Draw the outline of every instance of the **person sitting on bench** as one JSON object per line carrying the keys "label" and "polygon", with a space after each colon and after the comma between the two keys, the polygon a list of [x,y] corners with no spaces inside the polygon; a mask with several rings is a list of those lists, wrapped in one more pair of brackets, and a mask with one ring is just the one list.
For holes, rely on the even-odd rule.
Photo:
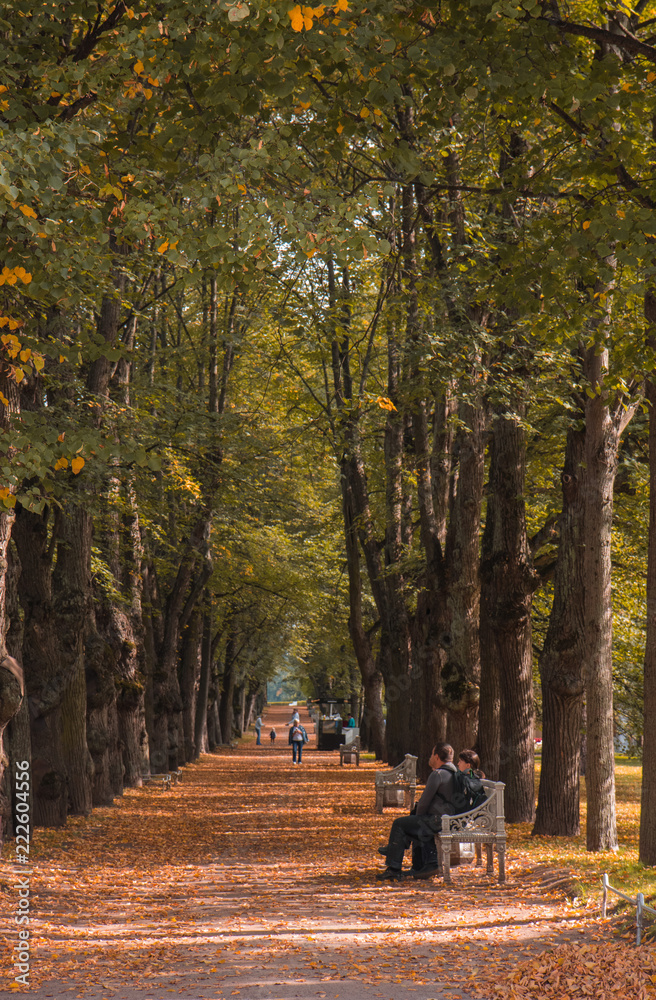
{"label": "person sitting on bench", "polygon": [[[436,875],[439,869],[434,836],[441,830],[441,819],[444,814],[453,815],[454,810],[451,802],[453,787],[453,775],[457,770],[453,763],[454,751],[449,744],[439,743],[434,746],[429,762],[432,772],[426,783],[424,791],[416,806],[416,812],[411,815],[397,818],[392,825],[388,843],[377,850],[387,858],[387,868],[376,876],[378,880],[400,880],[407,874],[422,879]],[[402,870],[404,851],[413,844],[413,867],[408,873]]]}

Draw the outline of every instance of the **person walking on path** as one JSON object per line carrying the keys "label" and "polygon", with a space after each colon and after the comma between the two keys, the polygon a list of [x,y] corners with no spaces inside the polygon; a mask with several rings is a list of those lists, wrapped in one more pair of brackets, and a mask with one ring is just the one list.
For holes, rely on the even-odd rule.
{"label": "person walking on path", "polygon": [[[453,776],[457,769],[453,763],[454,751],[449,744],[437,743],[428,762],[432,770],[416,808],[416,813],[395,819],[391,828],[388,844],[378,849],[387,859],[387,868],[375,877],[379,880],[399,880],[409,874],[416,878],[429,878],[439,871],[434,838],[440,832],[442,815],[454,815],[454,808],[451,801],[453,789]],[[406,873],[402,869],[404,851],[412,844],[421,848],[423,865]],[[413,865],[419,857],[418,850],[414,855]]]}
{"label": "person walking on path", "polygon": [[293,712],[292,718],[290,723],[286,725],[292,726],[296,723],[300,723],[300,716],[297,708],[295,708]]}
{"label": "person walking on path", "polygon": [[272,728],[269,735],[270,735],[271,744],[274,745],[276,737],[276,732],[275,728]]}
{"label": "person walking on path", "polygon": [[259,714],[255,721],[256,745],[261,745],[261,731],[263,723],[260,715]]}
{"label": "person walking on path", "polygon": [[300,721],[296,721],[291,725],[289,733],[289,742],[292,747],[293,764],[301,764],[302,754],[302,748],[304,743],[308,742],[308,737],[305,728],[301,725]]}

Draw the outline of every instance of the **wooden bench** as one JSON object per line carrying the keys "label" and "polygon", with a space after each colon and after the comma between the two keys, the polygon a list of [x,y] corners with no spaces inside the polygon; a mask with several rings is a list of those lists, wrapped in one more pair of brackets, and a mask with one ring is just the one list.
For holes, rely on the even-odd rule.
{"label": "wooden bench", "polygon": [[413,808],[416,789],[416,771],[417,757],[407,754],[403,762],[388,772],[376,772],[375,777],[376,803],[376,811],[382,813],[385,806],[405,806],[409,811]]}
{"label": "wooden bench", "polygon": [[451,883],[450,862],[451,852],[454,845],[462,843],[474,844],[477,858],[476,865],[481,865],[481,846],[485,845],[487,858],[487,874],[494,875],[493,854],[496,850],[498,861],[498,882],[505,883],[505,859],[506,837],[504,818],[504,794],[505,784],[484,779],[483,783],[487,796],[484,802],[471,811],[455,816],[442,816],[442,831],[435,837],[438,854],[441,858],[444,884]]}
{"label": "wooden bench", "polygon": [[359,766],[359,761],[361,749],[360,741],[359,737],[354,738],[350,743],[343,744],[339,747],[340,759],[340,766],[344,766],[345,763],[352,763],[354,757],[356,766]]}

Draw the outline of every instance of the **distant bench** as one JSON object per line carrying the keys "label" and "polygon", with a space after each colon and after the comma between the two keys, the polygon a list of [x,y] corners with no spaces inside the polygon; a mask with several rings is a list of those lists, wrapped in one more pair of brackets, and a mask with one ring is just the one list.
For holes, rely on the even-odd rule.
{"label": "distant bench", "polygon": [[376,772],[375,777],[376,805],[376,811],[382,813],[385,806],[405,806],[409,811],[413,808],[416,789],[416,771],[417,757],[406,753],[404,761],[389,771],[385,772]]}
{"label": "distant bench", "polygon": [[506,839],[504,809],[504,783],[482,779],[487,797],[485,801],[469,812],[454,816],[442,816],[442,831],[435,836],[438,855],[441,859],[444,882],[451,883],[450,862],[453,845],[462,843],[473,844],[476,852],[476,866],[482,865],[481,851],[482,845],[486,848],[487,861],[486,874],[494,875],[493,855],[495,851],[498,859],[498,882],[505,883],[505,859]]}
{"label": "distant bench", "polygon": [[359,766],[359,761],[361,750],[360,739],[357,737],[348,743],[340,745],[339,749],[340,757],[340,766],[342,766],[346,763],[352,763],[354,757],[356,766]]}
{"label": "distant bench", "polygon": [[142,781],[144,785],[151,783],[161,785],[163,790],[170,790],[172,785],[176,785],[182,781],[182,771],[179,769],[174,771],[165,773],[158,773],[154,774],[150,773],[142,774]]}

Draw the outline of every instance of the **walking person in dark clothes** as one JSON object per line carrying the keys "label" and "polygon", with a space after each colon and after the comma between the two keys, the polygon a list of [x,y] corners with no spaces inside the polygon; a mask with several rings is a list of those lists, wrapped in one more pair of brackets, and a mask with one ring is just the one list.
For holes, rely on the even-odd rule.
{"label": "walking person in dark clothes", "polygon": [[[457,771],[453,762],[454,750],[449,744],[437,743],[428,762],[433,771],[426,782],[424,791],[417,804],[415,813],[394,820],[391,829],[388,844],[378,849],[387,859],[387,868],[376,876],[379,880],[398,880],[409,874],[416,878],[429,878],[439,871],[434,836],[441,831],[441,819],[444,814],[453,815],[454,809],[451,801],[453,789],[453,774]],[[405,874],[402,869],[404,852],[413,844],[413,869]]]}

